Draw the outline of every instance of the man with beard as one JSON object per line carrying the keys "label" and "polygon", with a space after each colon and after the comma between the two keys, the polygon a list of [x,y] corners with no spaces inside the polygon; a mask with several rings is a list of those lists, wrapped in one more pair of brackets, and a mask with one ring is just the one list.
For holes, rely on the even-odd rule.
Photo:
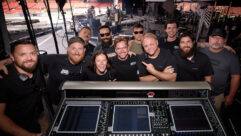
{"label": "man with beard", "polygon": [[90,27],[86,26],[84,26],[84,28],[83,26],[79,32],[78,36],[82,38],[85,42],[85,49],[86,47],[85,55],[92,56],[94,48],[96,47],[90,43],[89,42],[89,41],[91,37],[91,31]]}
{"label": "man with beard", "polygon": [[84,72],[87,68],[89,66],[90,58],[89,56],[85,56],[85,50],[86,50],[84,46],[85,44],[83,39],[79,37],[72,37],[68,42],[67,55],[54,55],[56,54],[49,55],[45,55],[41,56],[42,65],[43,69],[43,73],[44,73],[48,74],[47,85],[47,91],[50,103],[52,103],[54,109],[56,109],[55,107],[59,104],[60,98],[60,94],[59,92],[60,86],[64,81],[71,80],[80,80],[78,81],[84,80]]}
{"label": "man with beard", "polygon": [[159,38],[159,46],[160,48],[164,48],[170,50],[172,54],[174,51],[179,49],[179,38],[177,37],[178,35],[178,23],[174,20],[167,20],[167,21],[164,26],[166,34],[167,34],[167,37]]}
{"label": "man with beard", "polygon": [[114,68],[116,71],[117,82],[118,81],[137,81],[139,80],[138,77],[137,61],[137,57],[134,55],[128,55],[128,41],[126,38],[122,37],[119,37],[114,40],[115,53],[118,54],[114,57],[110,58],[114,66]]}
{"label": "man with beard", "polygon": [[12,59],[13,63],[7,66],[8,71],[8,75],[3,75],[3,79],[0,80],[1,91],[0,92],[0,136],[8,136],[12,135],[17,136],[41,136],[41,130],[38,121],[39,116],[43,109],[41,101],[41,95],[40,91],[43,85],[43,81],[41,80],[40,73],[38,69],[36,69],[38,61],[38,57],[37,52],[34,46],[30,41],[25,40],[21,40],[12,44],[10,58]]}
{"label": "man with beard", "polygon": [[137,65],[139,70],[139,77],[140,81],[175,81],[177,76],[176,72],[177,72],[176,62],[174,57],[168,50],[161,48],[158,47],[158,42],[157,38],[154,34],[150,33],[148,33],[144,35],[142,43],[144,49],[146,53],[143,53],[138,61]]}
{"label": "man with beard", "polygon": [[129,50],[137,54],[141,54],[145,51],[144,50],[142,46],[142,40],[144,33],[144,27],[140,24],[138,23],[134,25],[133,28],[133,33],[134,39],[130,41],[129,40],[128,46]]}
{"label": "man with beard", "polygon": [[[47,95],[49,99],[49,101],[56,110],[58,104],[60,100],[60,96],[59,89],[60,85],[65,81],[70,80],[84,80],[84,75],[85,71],[89,65],[90,61],[89,62],[90,58],[89,56],[85,56],[85,50],[86,50],[84,46],[85,44],[83,39],[79,37],[72,37],[68,42],[67,55],[52,54],[48,55],[40,55],[41,61],[40,61],[42,72],[47,75]],[[1,69],[5,69],[5,74],[7,74],[6,68],[0,63],[0,67]]]}
{"label": "man with beard", "polygon": [[194,39],[191,34],[187,33],[185,33],[180,36],[179,50],[174,52],[178,68],[177,75],[177,81],[204,81],[204,80],[210,83],[211,81],[211,76],[213,72],[211,64],[208,57],[204,54],[198,51],[196,51],[196,48],[194,44]]}
{"label": "man with beard", "polygon": [[112,34],[111,30],[109,26],[104,25],[100,27],[99,30],[99,35],[101,40],[101,44],[97,45],[94,50],[94,52],[98,50],[103,50],[106,54],[107,52],[108,57],[111,57],[116,55],[114,51],[114,48],[112,40]]}
{"label": "man with beard", "polygon": [[[220,112],[222,103],[227,106],[232,104],[233,100],[238,89],[240,84],[240,66],[238,57],[229,51],[225,48],[224,47],[226,39],[226,32],[223,30],[219,28],[215,28],[209,37],[209,47],[201,48],[200,51],[208,56],[211,62],[213,70],[214,70],[214,75],[212,75],[212,80],[211,84],[212,88],[212,95],[215,96],[215,106],[219,113]],[[230,79],[230,83],[228,82],[229,77]]]}

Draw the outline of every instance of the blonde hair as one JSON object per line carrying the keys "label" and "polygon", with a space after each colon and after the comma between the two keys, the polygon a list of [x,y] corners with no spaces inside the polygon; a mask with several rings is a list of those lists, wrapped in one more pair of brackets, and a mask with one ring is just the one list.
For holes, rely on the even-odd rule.
{"label": "blonde hair", "polygon": [[146,33],[143,38],[143,40],[146,38],[152,38],[156,40],[157,40],[157,36],[152,33]]}

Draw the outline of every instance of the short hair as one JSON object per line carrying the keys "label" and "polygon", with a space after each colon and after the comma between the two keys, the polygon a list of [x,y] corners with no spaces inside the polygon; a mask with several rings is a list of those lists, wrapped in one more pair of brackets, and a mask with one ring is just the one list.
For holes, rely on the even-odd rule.
{"label": "short hair", "polygon": [[127,38],[123,37],[117,37],[116,39],[115,37],[114,44],[114,48],[116,48],[116,45],[120,42],[124,41],[128,47],[128,42]]}
{"label": "short hair", "polygon": [[143,39],[147,38],[151,37],[149,38],[155,38],[153,39],[157,40],[157,36],[152,33],[146,33],[143,38]]}
{"label": "short hair", "polygon": [[101,29],[105,28],[109,29],[110,33],[111,31],[110,27],[106,25],[103,25],[99,27],[98,31],[99,33]]}
{"label": "short hair", "polygon": [[192,34],[189,32],[184,32],[184,33],[180,35],[179,40],[179,44],[181,40],[183,37],[188,37],[194,42],[195,42],[195,38],[194,38],[193,34]]}
{"label": "short hair", "polygon": [[74,43],[77,42],[81,44],[85,45],[85,43],[83,39],[77,36],[72,37],[70,40],[69,38],[68,45],[69,46]]}
{"label": "short hair", "polygon": [[87,26],[85,26],[81,28],[79,32],[79,34],[82,30],[87,29],[91,31],[91,28]]}
{"label": "short hair", "polygon": [[144,29],[143,25],[142,25],[139,23],[135,23],[133,27],[133,31],[135,27],[136,28],[143,28]]}
{"label": "short hair", "polygon": [[92,72],[96,72],[96,64],[95,63],[96,57],[102,54],[105,55],[105,56],[107,60],[107,67],[106,65],[107,70],[111,70],[113,67],[113,65],[109,59],[106,53],[102,50],[98,50],[94,52],[92,58],[91,63],[89,67],[89,68]]}
{"label": "short hair", "polygon": [[19,45],[23,45],[30,44],[34,46],[35,47],[30,40],[24,39],[20,40],[18,40],[10,44],[10,52],[13,54],[15,50],[15,48]]}
{"label": "short hair", "polygon": [[164,26],[165,29],[167,29],[167,25],[170,24],[176,24],[176,25],[178,29],[178,22],[175,20],[167,20]]}

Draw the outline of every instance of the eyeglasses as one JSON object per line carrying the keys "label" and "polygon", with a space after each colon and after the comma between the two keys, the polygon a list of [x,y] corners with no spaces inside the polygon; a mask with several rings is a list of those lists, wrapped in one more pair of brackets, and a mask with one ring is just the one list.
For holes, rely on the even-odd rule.
{"label": "eyeglasses", "polygon": [[110,33],[104,33],[99,35],[102,37],[107,36],[110,36]]}
{"label": "eyeglasses", "polygon": [[129,49],[126,47],[122,47],[124,48],[116,48],[117,51]]}
{"label": "eyeglasses", "polygon": [[143,34],[143,31],[134,31],[134,34]]}

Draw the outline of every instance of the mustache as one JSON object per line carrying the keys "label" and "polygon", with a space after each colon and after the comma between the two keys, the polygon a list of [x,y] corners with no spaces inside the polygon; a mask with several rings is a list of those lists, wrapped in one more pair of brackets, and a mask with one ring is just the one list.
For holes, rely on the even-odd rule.
{"label": "mustache", "polygon": [[29,61],[24,61],[23,63],[36,62],[32,60],[27,60]]}

